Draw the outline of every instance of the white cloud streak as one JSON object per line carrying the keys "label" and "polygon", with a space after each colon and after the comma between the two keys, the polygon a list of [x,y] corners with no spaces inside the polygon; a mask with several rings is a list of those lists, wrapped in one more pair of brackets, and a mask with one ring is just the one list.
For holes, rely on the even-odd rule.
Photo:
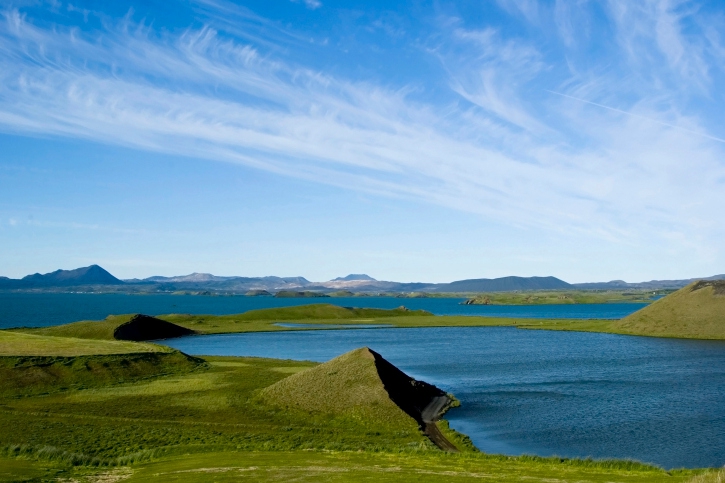
{"label": "white cloud streak", "polygon": [[[638,98],[623,108],[600,109],[599,97],[586,104],[571,99],[624,86],[621,79],[584,75],[554,79],[550,74],[555,68],[532,43],[508,38],[495,29],[471,30],[458,26],[432,50],[447,73],[452,92],[461,98],[444,105],[411,100],[406,87],[397,90],[331,76],[261,52],[258,47],[234,39],[208,26],[174,35],[162,35],[128,20],[93,37],[71,29],[38,27],[16,10],[5,11],[0,29],[0,130],[80,138],[146,150],[235,163],[350,189],[428,202],[474,213],[496,222],[623,243],[683,247],[698,240],[699,246],[711,246],[724,230],[716,221],[725,198],[725,171],[719,137],[710,135],[695,117],[682,115],[666,89]],[[619,43],[632,59],[652,55],[651,45],[667,58],[670,71],[706,90],[709,70],[704,51],[691,48],[678,26],[682,13],[669,2],[651,2],[635,12],[625,4],[612,1],[610,7],[620,35]],[[649,37],[644,27],[630,28],[632,15],[646,16],[654,27]],[[540,18],[540,9],[528,6],[522,15]],[[565,10],[560,10],[555,23],[568,26]],[[564,44],[573,42],[573,33],[568,32]],[[549,95],[547,88],[567,97]]]}

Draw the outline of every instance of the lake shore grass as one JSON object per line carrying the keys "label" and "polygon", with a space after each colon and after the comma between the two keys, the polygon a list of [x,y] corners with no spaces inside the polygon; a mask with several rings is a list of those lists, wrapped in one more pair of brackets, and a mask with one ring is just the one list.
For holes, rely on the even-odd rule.
{"label": "lake shore grass", "polygon": [[[331,330],[348,327],[357,328],[388,326],[392,328],[507,326],[525,328],[532,327],[563,328],[582,327],[582,330],[607,327],[611,320],[535,319],[473,316],[436,316],[424,311],[369,309],[346,308],[328,304],[311,304],[302,306],[255,310],[239,314],[221,315],[189,314],[170,314],[157,316],[157,318],[191,330],[198,334],[209,334],[311,330],[327,329]],[[38,328],[8,329],[8,331],[45,336],[83,338],[101,340],[113,340],[115,328],[130,321],[134,314],[111,315],[102,321],[83,321],[57,326]],[[298,328],[287,324],[299,323]]]}
{"label": "lake shore grass", "polygon": [[[157,318],[191,330],[200,335],[211,334],[344,329],[348,327],[356,329],[387,327],[395,328],[454,327],[512,327],[524,329],[610,333],[612,334],[715,340],[725,340],[725,322],[718,319],[724,317],[719,311],[711,311],[714,315],[707,319],[707,323],[699,324],[691,318],[684,319],[671,316],[666,313],[648,316],[647,311],[660,311],[672,300],[678,301],[679,291],[622,320],[606,319],[550,319],[471,316],[438,316],[422,311],[370,309],[353,309],[327,304],[313,304],[301,306],[256,310],[243,313],[226,315],[176,314],[161,315]],[[70,337],[84,339],[113,340],[115,329],[130,320],[134,314],[111,315],[102,321],[82,321],[64,325],[40,328],[7,329],[0,334],[10,332],[59,337]],[[700,298],[710,295],[706,289],[697,294]],[[297,327],[289,324],[300,323]]]}

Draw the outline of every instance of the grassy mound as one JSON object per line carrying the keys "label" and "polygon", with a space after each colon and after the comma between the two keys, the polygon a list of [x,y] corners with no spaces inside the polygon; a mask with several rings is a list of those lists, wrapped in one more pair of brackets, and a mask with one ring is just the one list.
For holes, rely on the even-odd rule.
{"label": "grassy mound", "polygon": [[444,392],[434,386],[411,378],[369,348],[361,348],[342,355],[328,362],[293,375],[263,390],[262,395],[264,400],[275,405],[310,412],[324,413],[362,417],[397,425],[409,425],[415,421],[420,427],[424,426],[424,412],[434,398],[447,396]]}
{"label": "grassy mound", "polygon": [[691,284],[612,324],[612,329],[617,332],[640,335],[667,337],[709,339],[725,339],[725,279],[716,281],[701,281]]}

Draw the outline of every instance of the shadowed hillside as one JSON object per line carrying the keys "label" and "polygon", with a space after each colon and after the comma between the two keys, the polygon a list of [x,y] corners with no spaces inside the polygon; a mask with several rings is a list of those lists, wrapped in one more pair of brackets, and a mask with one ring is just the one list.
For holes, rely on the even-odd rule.
{"label": "shadowed hillside", "polygon": [[613,331],[632,334],[667,337],[713,339],[725,339],[725,280],[715,280],[713,281],[699,281],[691,284],[661,299],[625,318],[612,324]]}
{"label": "shadowed hillside", "polygon": [[88,388],[136,381],[164,375],[188,373],[207,366],[203,360],[189,356],[180,351],[166,351],[129,353],[125,354],[87,355],[70,357],[48,356],[20,356],[0,357],[0,395],[20,394],[24,396],[47,393],[74,388]]}
{"label": "shadowed hillside", "polygon": [[119,340],[140,341],[164,339],[177,337],[194,334],[194,331],[163,320],[141,314],[136,314],[130,320],[116,327],[113,334],[114,339]]}

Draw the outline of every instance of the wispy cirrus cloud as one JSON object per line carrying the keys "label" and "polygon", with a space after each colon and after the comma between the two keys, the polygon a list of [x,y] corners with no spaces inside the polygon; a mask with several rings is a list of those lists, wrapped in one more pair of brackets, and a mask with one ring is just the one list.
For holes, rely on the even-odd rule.
{"label": "wispy cirrus cloud", "polygon": [[289,0],[295,3],[303,3],[308,9],[313,10],[317,9],[321,7],[322,7],[322,3],[318,0]]}
{"label": "wispy cirrus cloud", "polygon": [[[620,45],[629,57],[632,66],[641,72],[648,71],[656,76],[656,81],[665,82],[672,80],[677,84],[685,83],[706,91],[710,87],[711,53],[720,47],[699,31],[686,33],[686,28],[690,22],[698,18],[698,7],[696,3],[686,0],[649,0],[642,2],[629,2],[618,0],[610,0],[609,8]],[[665,69],[657,67],[662,61],[669,67]]]}
{"label": "wispy cirrus cloud", "polygon": [[[73,137],[210,160],[235,163],[355,190],[422,201],[474,213],[491,221],[631,244],[653,243],[678,249],[699,239],[699,246],[711,246],[724,230],[717,222],[725,180],[722,145],[695,113],[683,114],[682,95],[661,79],[683,78],[698,93],[711,87],[713,43],[699,45],[682,33],[683,5],[650,1],[642,8],[612,1],[608,7],[617,36],[616,53],[595,63],[580,62],[566,53],[580,40],[572,15],[583,16],[583,11],[546,9],[530,1],[516,14],[563,31],[556,57],[531,40],[512,36],[495,27],[472,28],[451,18],[427,45],[438,61],[448,89],[443,101],[412,94],[417,90],[410,85],[390,86],[368,79],[351,79],[295,63],[285,51],[294,49],[298,39],[293,32],[265,33],[275,26],[231,5],[206,1],[199,4],[208,14],[203,26],[173,32],[157,30],[126,18],[90,32],[60,25],[41,26],[15,8],[4,11],[0,31],[0,129],[11,132]],[[237,36],[234,27],[214,18],[219,9],[227,9],[263,27]],[[667,59],[666,65],[636,78],[621,75],[632,67],[612,64],[623,51],[643,71],[657,64],[659,56]],[[286,39],[282,50],[269,49],[269,37]]]}

